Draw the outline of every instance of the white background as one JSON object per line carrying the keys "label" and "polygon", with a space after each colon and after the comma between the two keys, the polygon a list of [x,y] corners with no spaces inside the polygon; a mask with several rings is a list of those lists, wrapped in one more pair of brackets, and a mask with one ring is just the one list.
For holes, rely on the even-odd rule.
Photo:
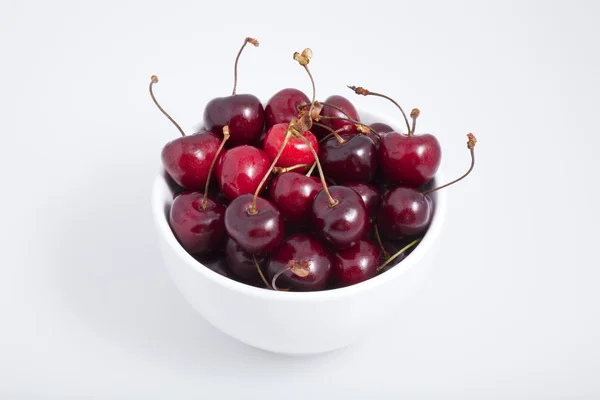
{"label": "white background", "polygon": [[[510,398],[600,398],[600,262],[598,256],[599,193],[597,188],[600,104],[598,2],[390,2],[194,1],[0,2],[0,170],[2,181],[0,236],[0,398],[63,398],[71,395],[98,398],[258,398],[262,399],[355,398],[467,399]],[[348,96],[361,106],[402,119],[383,99],[354,97],[343,85],[352,83],[390,94],[408,108],[421,108],[418,130],[436,133],[444,149],[442,165],[448,177],[460,175],[469,164],[464,135],[472,130],[479,138],[476,169],[472,177],[448,191],[448,215],[439,243],[438,267],[421,291],[385,327],[348,349],[319,357],[297,358],[280,357],[249,348],[220,334],[197,315],[174,287],[160,261],[150,210],[150,186],[160,162],[160,147],[178,133],[153,107],[146,89],[151,74],[158,74],[157,96],[188,131],[201,121],[204,104],[213,97],[230,94],[234,55],[245,36],[256,36],[262,44],[241,56],[239,92],[251,92],[264,99],[283,87],[297,87],[307,92],[311,88],[303,70],[290,57],[308,46],[315,52],[311,65],[321,99],[337,92]]]}

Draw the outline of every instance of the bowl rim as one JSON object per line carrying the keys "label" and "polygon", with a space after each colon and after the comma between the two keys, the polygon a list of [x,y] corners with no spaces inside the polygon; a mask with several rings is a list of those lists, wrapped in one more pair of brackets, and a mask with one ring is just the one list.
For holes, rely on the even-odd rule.
{"label": "bowl rim", "polygon": [[[161,166],[152,186],[152,212],[157,231],[183,262],[207,279],[229,290],[236,291],[249,296],[269,300],[304,302],[320,301],[326,299],[338,299],[343,298],[374,289],[399,277],[415,266],[436,241],[445,219],[446,207],[446,194],[444,190],[436,192],[436,200],[431,223],[423,238],[419,244],[403,261],[387,271],[365,281],[347,287],[308,292],[291,292],[270,290],[249,285],[224,276],[210,269],[199,262],[182,247],[176,238],[168,222],[168,218],[165,214],[164,189],[167,185],[164,167]],[[386,123],[390,118],[373,112],[359,109],[360,115],[366,114],[374,119]],[[444,182],[441,164],[436,173],[436,178]]]}

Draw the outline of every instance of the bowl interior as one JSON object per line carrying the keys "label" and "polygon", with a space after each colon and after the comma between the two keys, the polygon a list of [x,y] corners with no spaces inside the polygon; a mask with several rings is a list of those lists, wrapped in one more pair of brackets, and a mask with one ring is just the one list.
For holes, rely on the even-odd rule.
{"label": "bowl interior", "polygon": [[[168,218],[170,208],[173,201],[173,195],[176,188],[162,167],[153,185],[153,213],[158,232],[162,236],[178,255],[182,261],[195,270],[205,278],[211,280],[232,290],[241,291],[251,296],[266,297],[272,297],[280,300],[301,301],[317,301],[327,297],[338,297],[348,296],[359,291],[370,290],[388,281],[395,279],[417,264],[422,257],[433,246],[441,228],[445,212],[445,191],[434,192],[431,196],[434,203],[434,207],[431,225],[421,241],[405,259],[385,272],[361,283],[346,287],[314,292],[279,292],[251,286],[223,276],[203,265],[184,250],[175,237],[169,225]],[[367,124],[378,122],[386,123],[395,129],[399,128],[398,123],[388,117],[363,110],[359,110],[361,121]],[[443,182],[442,172],[438,169],[434,183]]]}

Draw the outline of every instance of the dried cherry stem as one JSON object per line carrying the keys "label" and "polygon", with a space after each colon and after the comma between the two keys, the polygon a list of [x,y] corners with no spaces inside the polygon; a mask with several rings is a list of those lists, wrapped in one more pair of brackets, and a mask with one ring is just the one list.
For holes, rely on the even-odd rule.
{"label": "dried cherry stem", "polygon": [[334,136],[338,142],[338,143],[342,144],[346,142],[339,134],[340,133],[345,131],[349,131],[352,127],[348,125],[345,125],[341,128],[337,130],[334,130],[328,126],[313,121],[313,125],[319,126],[326,129],[330,131],[330,133],[324,137],[319,141],[319,144],[330,138],[332,136]]}
{"label": "dried cherry stem", "polygon": [[253,259],[259,275],[261,279],[267,288],[272,289],[274,288],[268,283],[268,282],[265,277],[257,260],[255,255],[252,255]]}
{"label": "dried cherry stem", "polygon": [[[342,113],[348,118],[350,118],[350,116],[344,110],[337,106],[330,103],[322,102],[319,103],[323,106],[325,106],[330,107]],[[302,105],[298,105],[297,109],[299,112],[301,108],[304,108],[310,106],[310,104],[300,104]]]}
{"label": "dried cherry stem", "polygon": [[311,167],[311,164],[298,164],[288,167],[274,167],[272,171],[274,174],[278,175],[287,172],[302,168],[307,168]]}
{"label": "dried cherry stem", "polygon": [[410,136],[414,135],[416,127],[416,121],[420,114],[420,110],[417,108],[415,108],[411,111],[410,116],[413,122],[412,124],[412,128],[409,134]]}
{"label": "dried cherry stem", "polygon": [[310,169],[308,171],[306,175],[308,177],[310,177],[312,174],[317,164],[316,160],[312,165]]}
{"label": "dried cherry stem", "polygon": [[471,163],[470,167],[467,172],[457,179],[451,182],[445,184],[441,186],[423,192],[423,195],[427,195],[439,190],[445,188],[454,184],[462,180],[468,176],[472,171],[474,167],[475,163],[475,156],[474,151],[475,145],[477,141],[476,137],[470,132],[467,136],[468,138],[467,147],[470,151],[471,157]]}
{"label": "dried cherry stem", "polygon": [[276,284],[276,281],[281,275],[289,270],[293,269],[292,268],[291,266],[286,266],[286,267],[279,271],[274,275],[272,279],[271,284],[272,289],[278,291],[282,291],[282,289],[279,289]]}
{"label": "dried cherry stem", "polygon": [[383,255],[384,258],[387,259],[390,257],[390,253],[386,250],[382,242],[378,228],[378,227],[376,224],[374,227],[375,236],[378,243],[382,251]]}
{"label": "dried cherry stem", "polygon": [[254,194],[253,200],[250,207],[247,211],[249,215],[257,215],[258,211],[256,207],[256,202],[260,192],[270,175],[272,171],[284,150],[292,134],[292,130],[288,126],[288,129],[283,142],[277,154],[273,160],[271,165],[267,172],[259,184]]}
{"label": "dried cherry stem", "polygon": [[238,65],[239,59],[243,51],[247,44],[248,43],[250,43],[257,47],[259,46],[259,42],[255,39],[250,37],[246,37],[243,44],[240,49],[236,57],[234,67],[234,83],[232,93],[232,95],[236,95],[236,91],[238,78]]}
{"label": "dried cherry stem", "polygon": [[310,143],[305,137],[300,134],[296,136],[302,139],[309,148],[313,155],[319,171],[319,174],[323,188],[328,198],[329,202],[329,207],[333,208],[339,204],[339,201],[333,198],[329,192],[328,188],[322,168],[318,158],[318,155]]}
{"label": "dried cherry stem", "polygon": [[209,168],[207,180],[205,186],[204,197],[201,206],[202,210],[206,210],[207,204],[208,193],[212,174],[213,169],[220,154],[225,144],[230,137],[229,128],[226,124],[222,129],[223,131],[223,139],[220,145],[217,150]]}
{"label": "dried cherry stem", "polygon": [[360,87],[352,86],[348,85],[347,87],[352,90],[357,94],[366,96],[370,95],[384,98],[392,102],[401,112],[404,118],[408,131],[408,135],[411,136],[411,128],[406,114],[402,108],[395,100],[391,98],[386,95],[374,92],[372,92],[367,89]]}
{"label": "dried cherry stem", "polygon": [[153,85],[158,82],[158,78],[155,74],[151,76],[151,81],[149,85],[149,91],[152,99],[154,103],[157,107],[175,126],[178,129],[182,136],[186,136],[184,132],[178,123],[163,109],[156,99],[154,94],[153,91]]}
{"label": "dried cherry stem", "polygon": [[376,271],[379,272],[396,258],[417,244],[423,238],[419,238],[410,243],[394,254],[385,261],[382,265],[377,267]]}
{"label": "dried cherry stem", "polygon": [[271,283],[272,288],[277,291],[286,291],[290,289],[279,289],[276,284],[276,280],[285,272],[290,271],[294,274],[299,277],[305,277],[309,275],[310,271],[310,263],[305,260],[298,262],[295,260],[290,260],[286,266],[286,267],[277,272],[273,277]]}

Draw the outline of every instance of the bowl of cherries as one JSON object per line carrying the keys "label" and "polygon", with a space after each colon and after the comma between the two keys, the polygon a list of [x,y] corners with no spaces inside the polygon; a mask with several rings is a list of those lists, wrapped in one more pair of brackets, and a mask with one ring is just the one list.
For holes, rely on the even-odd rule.
{"label": "bowl of cherries", "polygon": [[320,353],[342,348],[371,332],[377,332],[377,323],[389,317],[434,262],[435,242],[441,230],[445,205],[445,188],[463,179],[473,170],[475,136],[466,135],[472,163],[464,175],[451,182],[441,180],[441,146],[434,135],[415,132],[419,109],[414,109],[407,115],[398,103],[386,95],[355,86],[348,87],[354,94],[382,98],[396,105],[407,130],[393,129],[394,122],[365,110],[357,110],[349,99],[339,94],[316,100],[315,83],[309,67],[313,52],[308,48],[292,57],[306,72],[312,84],[312,99],[298,89],[286,88],[274,94],[265,103],[252,94],[237,94],[237,65],[246,44],[259,45],[255,39],[246,38],[235,60],[233,94],[211,100],[205,105],[202,128],[188,135],[156,100],[154,88],[159,79],[152,75],[148,91],[155,105],[175,126],[180,133],[161,149],[162,167],[153,187],[153,210],[161,253],[174,283],[191,305],[218,330],[248,345],[273,352],[293,355]]}

